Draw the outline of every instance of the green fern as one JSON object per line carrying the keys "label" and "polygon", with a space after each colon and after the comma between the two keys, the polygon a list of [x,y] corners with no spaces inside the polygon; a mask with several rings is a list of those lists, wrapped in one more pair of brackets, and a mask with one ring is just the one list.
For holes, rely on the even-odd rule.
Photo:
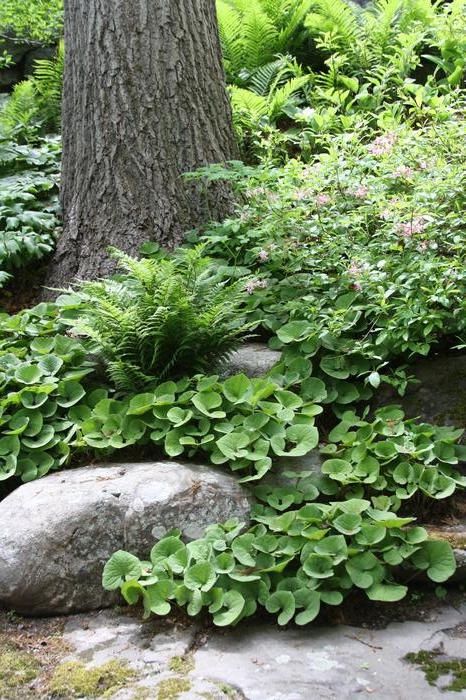
{"label": "green fern", "polygon": [[304,30],[304,19],[313,0],[217,0],[217,8],[220,36],[223,49],[224,60],[228,81],[243,87],[247,86],[242,76],[270,62],[279,54],[287,53],[294,56],[307,39],[307,35]]}
{"label": "green fern", "polygon": [[170,259],[147,259],[137,260],[119,251],[112,252],[124,274],[119,281],[111,280],[84,282],[80,285],[84,308],[76,329],[94,340],[111,378],[119,390],[130,390],[146,387],[167,379],[202,372],[212,372],[212,368],[221,364],[240,343],[249,326],[244,325],[241,320],[240,307],[244,300],[244,282],[228,283],[218,281],[214,266],[203,255],[203,246],[188,250],[183,250]]}
{"label": "green fern", "polygon": [[64,44],[60,42],[56,57],[52,59],[41,59],[37,61],[33,76],[27,80],[16,85],[6,104],[0,112],[0,128],[6,138],[14,137],[19,141],[34,141],[40,133],[51,133],[57,131],[60,123],[62,83],[64,63]]}

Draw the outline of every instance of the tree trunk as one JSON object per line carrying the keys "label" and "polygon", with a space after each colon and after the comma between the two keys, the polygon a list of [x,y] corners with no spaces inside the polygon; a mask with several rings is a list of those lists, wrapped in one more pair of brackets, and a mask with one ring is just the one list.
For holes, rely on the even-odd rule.
{"label": "tree trunk", "polygon": [[222,217],[231,206],[231,193],[225,183],[217,182],[207,188],[185,181],[182,175],[203,165],[228,160],[236,156],[229,101],[225,88],[214,0],[65,0],[65,27],[66,63],[64,80],[62,202],[64,229],[47,281],[49,286],[65,286],[75,278],[93,278],[107,275],[113,268],[106,249],[115,246],[135,256],[143,242],[152,240],[170,248],[180,242],[184,232],[211,218]]}

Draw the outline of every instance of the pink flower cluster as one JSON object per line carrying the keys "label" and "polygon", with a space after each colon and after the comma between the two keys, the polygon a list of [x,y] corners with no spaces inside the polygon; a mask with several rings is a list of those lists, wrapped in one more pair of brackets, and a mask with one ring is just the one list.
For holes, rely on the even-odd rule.
{"label": "pink flower cluster", "polygon": [[351,261],[350,265],[348,269],[348,274],[356,280],[352,283],[352,288],[357,291],[361,291],[363,288],[362,284],[360,280],[361,276],[368,272],[370,270],[370,266],[366,263],[360,263],[356,261]]}
{"label": "pink flower cluster", "polygon": [[254,279],[256,280],[250,280],[246,283],[245,287],[245,291],[249,294],[253,294],[256,289],[263,289],[267,287],[267,281],[265,280],[260,280]]}
{"label": "pink flower cluster", "polygon": [[318,207],[327,205],[331,203],[331,197],[327,194],[323,193],[316,196],[316,203]]}
{"label": "pink flower cluster", "polygon": [[392,176],[395,178],[399,178],[408,179],[413,176],[414,172],[414,171],[411,167],[403,165],[404,166],[400,166],[394,171]]}
{"label": "pink flower cluster", "polygon": [[371,155],[377,156],[386,154],[390,152],[393,147],[395,143],[397,138],[396,134],[392,133],[388,133],[378,137],[368,146],[368,150]]}
{"label": "pink flower cluster", "polygon": [[423,232],[426,227],[428,219],[423,215],[413,218],[410,222],[398,224],[398,231],[402,237],[406,238],[410,238],[414,234],[418,234]]}
{"label": "pink flower cluster", "polygon": [[263,249],[259,251],[258,256],[258,257],[261,262],[265,262],[268,261],[269,257],[269,254],[267,250]]}
{"label": "pink flower cluster", "polygon": [[356,198],[361,199],[365,199],[369,193],[369,189],[367,186],[361,185],[358,188],[350,193],[351,194]]}

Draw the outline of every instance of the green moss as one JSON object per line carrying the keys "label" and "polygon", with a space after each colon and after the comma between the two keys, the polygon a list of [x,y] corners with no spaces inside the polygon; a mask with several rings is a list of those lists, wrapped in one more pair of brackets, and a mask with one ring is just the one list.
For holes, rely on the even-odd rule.
{"label": "green moss", "polygon": [[116,661],[111,661],[99,667],[87,667],[81,663],[73,661],[61,664],[55,671],[50,682],[50,691],[55,696],[68,698],[77,697],[109,697],[119,689],[123,687],[131,680],[135,678],[135,672],[126,665]]}
{"label": "green moss", "polygon": [[188,655],[186,656],[176,656],[171,659],[169,663],[169,669],[174,672],[178,674],[187,674],[194,670],[195,664],[192,655]]}
{"label": "green moss", "polygon": [[432,686],[436,686],[437,681],[442,677],[447,676],[451,679],[448,685],[442,687],[441,690],[445,690],[459,692],[466,690],[466,659],[460,658],[452,658],[442,657],[441,653],[437,651],[428,651],[422,650],[418,652],[406,654],[405,660],[420,667],[423,672],[428,683]]}
{"label": "green moss", "polygon": [[157,700],[177,700],[179,695],[190,690],[191,684],[188,680],[178,677],[174,677],[162,681],[159,685],[158,688]]}
{"label": "green moss", "polygon": [[39,663],[32,654],[18,650],[9,646],[0,650],[0,698],[5,698],[12,697],[13,693],[19,691],[38,676],[40,669]]}
{"label": "green moss", "polygon": [[235,700],[238,696],[236,689],[226,683],[222,682],[221,682],[217,684],[220,691],[228,698]]}

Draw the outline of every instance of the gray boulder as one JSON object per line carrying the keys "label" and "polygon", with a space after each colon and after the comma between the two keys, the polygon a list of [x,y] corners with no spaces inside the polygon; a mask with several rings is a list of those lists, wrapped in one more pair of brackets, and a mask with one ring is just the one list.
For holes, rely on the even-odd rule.
{"label": "gray boulder", "polygon": [[39,480],[21,486],[0,503],[0,604],[25,614],[52,614],[91,610],[111,605],[118,597],[104,591],[101,586],[101,577],[104,564],[114,551],[124,548],[146,559],[155,541],[172,528],[179,527],[188,541],[200,537],[207,525],[234,517],[248,522],[250,505],[248,493],[231,475],[200,465],[165,461],[151,463],[117,464],[87,467],[53,474]]}
{"label": "gray boulder", "polygon": [[381,391],[377,397],[377,404],[400,403],[409,417],[415,417],[420,416],[422,420],[439,425],[451,425],[466,428],[466,355],[436,356],[420,361],[408,369],[408,373],[414,374],[419,383],[410,387],[404,397],[400,397],[393,392]]}
{"label": "gray boulder", "polygon": [[232,354],[229,360],[227,369],[225,375],[229,376],[240,373],[243,373],[252,378],[261,377],[268,373],[281,358],[281,353],[270,349],[264,343],[248,343]]}

